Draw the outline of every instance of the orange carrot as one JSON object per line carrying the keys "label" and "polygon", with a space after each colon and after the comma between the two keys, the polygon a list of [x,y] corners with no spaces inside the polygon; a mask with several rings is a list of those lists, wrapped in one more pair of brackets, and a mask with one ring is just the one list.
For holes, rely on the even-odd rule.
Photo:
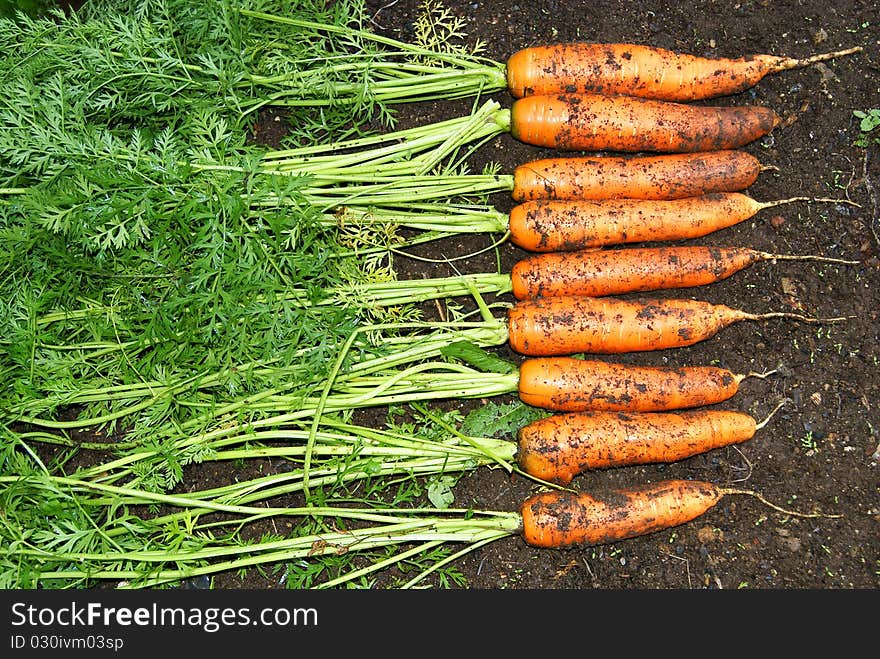
{"label": "orange carrot", "polygon": [[756,181],[763,167],[756,157],[743,150],[728,149],[706,152],[652,155],[563,157],[539,159],[515,167],[512,197],[517,202],[540,199],[602,199],[619,198],[674,199],[691,197],[707,193],[742,191]]}
{"label": "orange carrot", "polygon": [[560,150],[575,150],[679,153],[737,149],[767,134],[780,123],[781,119],[772,109],[761,106],[708,107],[625,96],[611,96],[600,94],[562,94],[549,96],[530,96],[513,101],[510,113],[510,131],[513,137],[527,144]]}
{"label": "orange carrot", "polygon": [[551,415],[532,422],[519,429],[517,436],[517,463],[527,474],[546,481],[566,485],[577,475],[586,470],[655,463],[670,463],[715,449],[748,441],[770,418],[759,423],[749,414],[729,410],[701,409],[676,412],[614,412],[594,411]]}
{"label": "orange carrot", "polygon": [[653,484],[594,495],[584,492],[576,494],[564,491],[550,491],[530,497],[521,506],[523,521],[523,536],[528,545],[545,548],[561,547],[579,544],[595,545],[631,538],[683,524],[703,514],[719,502],[724,494],[723,490],[708,482],[679,480],[668,480]]}
{"label": "orange carrot", "polygon": [[733,494],[749,495],[757,498],[765,504],[785,514],[806,517],[840,517],[836,515],[798,513],[775,506],[753,491],[721,487],[709,482],[702,481],[669,479],[650,484],[593,493],[556,490],[540,493],[526,499],[521,505],[522,535],[528,545],[545,548],[559,548],[574,545],[598,545],[640,536],[681,525],[707,512],[725,496]]}
{"label": "orange carrot", "polygon": [[617,353],[654,350],[687,346],[712,337],[723,328],[743,320],[762,320],[772,318],[791,318],[806,322],[838,322],[843,318],[816,319],[793,313],[779,312],[756,314],[699,300],[648,298],[637,300],[627,300],[610,297],[566,296],[517,301],[508,311],[508,331],[510,348],[522,354],[532,356],[570,355],[580,353]]}
{"label": "orange carrot", "polygon": [[780,255],[748,248],[730,247],[685,246],[681,247],[655,247],[544,253],[531,255],[517,262],[511,270],[511,291],[518,300],[565,295],[605,296],[634,292],[701,286],[722,280],[757,262],[771,260],[812,260],[855,265],[859,262],[812,255]]}
{"label": "orange carrot", "polygon": [[644,45],[615,43],[564,43],[526,48],[513,54],[506,62],[508,91],[515,97],[561,93],[586,92],[620,94],[672,101],[688,101],[732,95],[753,87],[767,75],[810,65],[861,51],[861,46],[800,59],[766,54],[757,54],[734,59],[702,57]]}
{"label": "orange carrot", "polygon": [[568,251],[626,243],[682,240],[700,237],[735,225],[753,216],[762,209],[800,201],[850,203],[844,200],[800,197],[764,202],[759,202],[740,192],[715,192],[687,198],[662,200],[651,199],[535,200],[524,202],[514,207],[509,214],[508,225],[512,242],[523,249],[536,252]]}
{"label": "orange carrot", "polygon": [[642,412],[666,411],[710,405],[729,399],[737,393],[740,383],[747,377],[763,378],[774,372],[736,374],[725,368],[714,366],[645,366],[563,356],[527,358],[521,363],[519,369],[518,394],[521,401],[534,407],[563,412],[575,412],[592,410]]}

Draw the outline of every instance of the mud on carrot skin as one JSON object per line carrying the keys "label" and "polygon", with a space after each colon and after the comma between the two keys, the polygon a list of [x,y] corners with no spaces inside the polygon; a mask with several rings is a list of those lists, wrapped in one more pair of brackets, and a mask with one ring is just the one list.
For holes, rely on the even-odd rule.
{"label": "mud on carrot skin", "polygon": [[748,378],[763,379],[773,374],[776,370],[739,374],[722,367],[709,365],[691,365],[679,366],[626,364],[607,360],[564,356],[526,358],[519,366],[518,394],[521,401],[532,406],[562,412],[576,412],[590,410],[640,412],[677,410],[715,404],[729,399],[737,393],[742,382]]}
{"label": "mud on carrot skin", "polygon": [[634,243],[684,240],[702,237],[736,225],[754,216],[763,209],[796,202],[858,205],[847,200],[839,199],[799,197],[760,202],[743,193],[734,191],[710,193],[685,198],[662,200],[630,198],[571,200],[538,199],[520,203],[510,210],[508,221],[511,242],[525,250],[535,252],[556,252]]}
{"label": "mud on carrot skin", "polygon": [[700,409],[671,412],[615,412],[593,411],[555,414],[534,421],[520,428],[517,434],[516,462],[528,474],[547,482],[568,485],[576,475],[588,470],[656,463],[669,463],[752,439],[757,431],[765,425],[772,414],[759,423],[749,414],[732,410]]}
{"label": "mud on carrot skin", "polygon": [[616,156],[576,156],[545,158],[523,163],[515,168],[512,195],[513,199],[519,202],[538,199],[581,200],[623,198],[656,199],[680,199],[713,192],[742,191],[754,183],[762,171],[771,167],[763,165],[759,159],[746,151],[737,149],[726,149],[706,152]]}
{"label": "mud on carrot skin", "polygon": [[565,151],[585,150],[602,151],[680,153],[738,149],[770,133],[782,120],[773,109],[762,106],[701,106],[624,96],[608,96],[600,94],[561,94],[549,96],[530,96],[513,101],[510,114],[510,131],[514,138],[528,144]]}
{"label": "mud on carrot skin", "polygon": [[674,246],[540,253],[528,256],[515,263],[511,270],[511,293],[519,300],[566,295],[578,295],[598,297],[628,293],[702,286],[721,281],[758,262],[774,260],[818,261],[852,265],[860,262],[815,255],[781,255],[743,247],[687,246]]}
{"label": "mud on carrot skin", "polygon": [[707,481],[670,479],[653,483],[589,493],[564,490],[552,490],[534,495],[523,502],[520,508],[522,519],[521,533],[526,543],[532,546],[546,548],[561,548],[577,545],[587,546],[611,543],[667,529],[684,524],[706,513],[728,495],[748,495],[756,498],[764,504],[784,514],[802,517],[841,517],[833,514],[796,512],[774,505],[761,495],[751,490],[723,487]]}
{"label": "mud on carrot skin", "polygon": [[651,298],[629,299],[567,295],[518,301],[508,309],[508,332],[510,348],[521,354],[531,356],[571,355],[581,353],[607,354],[656,350],[688,346],[710,338],[727,326],[745,320],[757,321],[773,318],[787,318],[809,323],[830,323],[844,321],[844,317],[826,318],[811,318],[797,313],[777,312],[758,314],[700,300],[668,298]]}
{"label": "mud on carrot skin", "polygon": [[733,95],[755,86],[766,76],[862,52],[861,46],[798,58],[759,53],[736,58],[699,56],[641,44],[575,42],[541,45],[523,49],[510,56],[506,63],[507,88],[513,97],[519,98],[524,96],[579,92],[628,95],[671,101],[691,101]]}

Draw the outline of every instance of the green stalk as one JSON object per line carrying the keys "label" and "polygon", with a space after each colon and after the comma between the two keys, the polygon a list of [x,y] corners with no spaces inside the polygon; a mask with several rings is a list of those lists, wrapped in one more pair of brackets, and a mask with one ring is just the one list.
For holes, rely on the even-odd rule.
{"label": "green stalk", "polygon": [[[460,98],[493,93],[507,89],[506,64],[460,50],[455,51],[405,42],[346,25],[336,25],[240,8],[238,12],[244,16],[281,25],[338,35],[364,44],[371,43],[379,47],[378,52],[364,52],[359,56],[346,54],[338,57],[338,65],[331,59],[324,75],[344,74],[343,81],[332,79],[327,85],[313,84],[306,86],[292,76],[255,77],[251,79],[254,84],[280,88],[246,110],[250,112],[264,105],[317,106],[357,104],[366,96],[375,102],[385,104]],[[308,70],[309,61],[304,61],[300,69]]]}
{"label": "green stalk", "polygon": [[[300,559],[312,560],[336,554],[370,552],[382,547],[407,546],[398,560],[423,553],[410,547],[421,543],[426,550],[449,542],[475,546],[520,533],[522,524],[520,513],[460,509],[321,506],[298,507],[253,505],[208,500],[197,493],[181,495],[159,494],[126,487],[107,486],[68,477],[46,477],[37,475],[0,478],[8,505],[0,530],[9,541],[4,582],[20,588],[21,573],[36,579],[41,583],[61,587],[105,580],[134,582],[119,587],[148,587],[197,576]],[[264,519],[300,518],[321,520],[321,526],[352,527],[343,531],[295,533],[288,538],[266,539],[244,544],[237,535],[206,534],[215,523],[200,524],[199,518],[210,513],[222,514],[229,519],[221,525],[240,527]],[[40,503],[68,501],[67,513],[92,515],[86,525],[92,529],[90,546],[81,542],[87,534],[73,532],[70,538],[71,526],[56,527],[53,519],[45,519],[37,526],[52,529],[47,536],[40,528],[18,526],[31,513],[25,508],[35,496]],[[333,587],[351,579],[383,569],[396,562],[389,557],[317,587]],[[134,518],[128,508],[148,504],[178,510],[154,518]],[[164,546],[170,533],[179,535],[173,547]],[[267,501],[265,489],[250,501]]]}
{"label": "green stalk", "polygon": [[[262,158],[266,171],[307,172],[316,175],[323,173],[331,174],[341,170],[347,174],[358,172],[369,174],[374,166],[404,159],[406,163],[430,164],[438,162],[451,153],[451,147],[483,138],[490,138],[510,129],[510,111],[502,108],[496,101],[486,100],[467,115],[408,128],[324,144],[305,145],[290,149],[276,149],[268,151]],[[413,154],[420,154],[421,160]]]}
{"label": "green stalk", "polygon": [[[466,436],[446,422],[430,414],[431,422],[443,430],[443,436],[412,435],[417,430],[376,429],[327,418],[322,420],[312,454],[321,460],[312,473],[321,485],[339,485],[360,479],[391,475],[426,475],[469,471],[479,466],[499,466],[512,473],[516,446],[512,441],[483,437]],[[305,445],[313,433],[301,425],[255,431],[244,428],[237,434],[219,439],[206,446],[204,461],[212,462],[266,458],[284,458],[300,464],[309,448]],[[234,505],[250,504],[302,491],[304,473],[301,468],[248,480],[244,480],[208,490],[187,492],[187,499],[205,501],[203,509],[188,509],[188,516],[215,511],[211,504]],[[116,469],[112,461],[87,469],[81,469],[66,477],[49,477],[52,481],[88,495],[89,505],[142,505],[173,502],[162,494],[135,489],[134,481],[119,487],[107,482],[105,474]],[[0,477],[0,485],[8,486],[20,482],[21,476]],[[154,523],[165,524],[176,518],[175,514],[153,519]],[[107,529],[110,537],[122,531]],[[420,428],[417,432],[427,432],[430,428]]]}
{"label": "green stalk", "polygon": [[[490,438],[465,436],[447,424],[442,424],[447,440],[441,443],[403,435],[399,432],[383,431],[346,424],[340,427],[346,432],[342,435],[319,429],[334,423],[325,416],[318,417],[318,429],[303,429],[303,423],[312,417],[300,412],[252,422],[228,423],[210,432],[200,433],[173,441],[170,448],[182,456],[197,449],[202,461],[207,461],[261,457],[287,457],[304,463],[304,469],[295,478],[304,480],[307,487],[312,465],[306,462],[313,456],[390,456],[394,458],[392,468],[403,474],[415,465],[399,464],[401,457],[410,457],[417,461],[428,459],[437,460],[446,468],[455,469],[454,459],[460,460],[459,465],[496,464],[512,472],[513,446],[508,442]],[[109,483],[134,475],[135,470],[143,472],[144,466],[161,459],[169,447],[160,449],[145,447],[131,451],[127,455],[90,467],[80,469],[76,475],[94,482]],[[303,442],[303,446],[263,447],[260,442]],[[324,412],[345,412],[353,408],[332,409],[331,405],[325,407]],[[225,450],[228,446],[248,444],[248,449]],[[335,472],[335,476],[347,481],[346,473]],[[370,468],[381,468],[374,464]]]}
{"label": "green stalk", "polygon": [[[143,475],[148,465],[164,470],[170,455],[185,461],[204,454],[217,439],[235,434],[237,428],[243,432],[308,419],[320,420],[323,413],[335,412],[346,413],[359,407],[401,403],[431,399],[431,390],[422,387],[436,388],[435,395],[443,393],[435,379],[418,375],[432,369],[452,369],[460,375],[463,367],[438,363],[419,364],[440,354],[450,343],[465,340],[486,346],[498,345],[506,340],[506,330],[501,322],[491,321],[463,327],[461,323],[408,323],[366,327],[371,332],[406,328],[428,332],[422,335],[391,337],[386,340],[389,353],[352,361],[328,380],[332,387],[319,396],[313,394],[301,378],[293,380],[287,388],[283,386],[247,394],[237,399],[228,400],[220,396],[184,397],[187,387],[216,386],[222,377],[206,374],[166,389],[141,388],[144,398],[113,412],[112,417],[121,421],[133,414],[142,415],[149,408],[175,398],[175,405],[191,411],[189,416],[177,416],[172,423],[139,427],[134,418],[129,441],[124,443],[109,442],[105,447],[123,452],[120,457],[108,463],[83,472],[83,476],[100,476],[114,480],[129,475],[136,466]],[[95,428],[109,416],[86,416],[70,421],[41,418],[16,410],[6,416],[6,423],[25,422],[37,427],[76,429]],[[485,377],[475,379],[470,395],[490,395],[511,390],[517,380],[508,377],[501,382]],[[112,386],[105,394],[109,404],[125,389]],[[357,384],[357,379],[376,373],[379,382],[370,379],[364,384]],[[417,364],[399,372],[387,371],[407,364]],[[93,402],[101,393],[94,389],[87,393]],[[77,401],[73,391],[64,401],[70,405]],[[283,413],[264,418],[280,409]],[[122,400],[137,400],[125,395]],[[90,448],[101,447],[93,441]]]}
{"label": "green stalk", "polygon": [[[510,130],[510,110],[502,109],[495,101],[488,101],[468,116],[377,136],[344,141],[318,147],[306,147],[266,154],[254,173],[258,175],[279,175],[309,178],[299,192],[313,205],[325,209],[350,205],[395,207],[405,206],[414,200],[425,201],[489,194],[512,189],[512,176],[454,174],[456,152],[462,147],[470,144],[472,150],[494,137]],[[192,167],[199,171],[222,171],[244,173],[249,170],[232,164],[192,162]],[[259,203],[264,207],[270,204],[284,205],[284,197],[268,195]]]}
{"label": "green stalk", "polygon": [[[304,289],[293,288],[278,294],[273,299],[262,299],[267,305],[289,302],[304,308],[328,306],[350,306],[355,308],[370,309],[414,304],[431,300],[470,295],[475,291],[483,294],[504,295],[512,290],[511,277],[507,274],[486,272],[463,275],[422,279],[355,282],[346,286],[338,286],[324,291],[321,299],[313,300],[314,294]],[[69,345],[56,345],[44,344],[39,347],[57,350],[97,350],[95,356],[132,346],[136,342],[130,341],[125,345],[104,343]],[[100,310],[84,308],[83,312],[91,311],[96,315]],[[88,398],[81,398],[82,403]]]}
{"label": "green stalk", "polygon": [[364,299],[370,300],[374,304],[383,306],[404,304],[469,295],[475,291],[482,294],[489,293],[496,295],[508,294],[512,289],[511,279],[509,274],[487,272],[464,275],[416,280],[396,280],[388,282],[363,285]]}
{"label": "green stalk", "polygon": [[[209,545],[200,550],[188,552],[179,550],[131,551],[92,554],[84,552],[46,553],[26,546],[16,550],[10,558],[42,565],[37,576],[39,583],[55,587],[59,581],[122,581],[120,588],[148,588],[201,576],[236,571],[255,566],[287,563],[296,560],[356,552],[363,553],[375,549],[423,543],[422,551],[447,543],[468,545],[473,549],[491,542],[521,533],[522,521],[520,513],[465,510],[444,511],[429,509],[419,509],[429,517],[407,518],[403,510],[392,509],[373,525],[342,532],[319,533],[273,541],[264,541],[242,546]],[[302,515],[361,521],[375,519],[377,515],[368,515],[357,509],[312,507],[301,509],[262,509],[261,513],[285,516]],[[363,575],[388,566],[394,561],[387,561],[335,579],[330,583],[335,587]],[[77,569],[51,568],[52,564],[77,565]],[[414,555],[408,550],[400,559]]]}
{"label": "green stalk", "polygon": [[[325,410],[338,374],[341,370],[343,362],[355,339],[354,333],[339,353],[337,360],[332,369],[322,392],[315,406],[315,411],[306,453],[304,469],[305,476],[304,481],[304,491],[307,497],[309,496],[308,482],[311,458],[311,452],[315,442],[316,433],[320,423],[321,417]],[[474,284],[470,282],[469,286],[483,317],[486,322],[491,322],[495,320],[489,307],[485,303],[480,295],[474,288]],[[382,391],[394,385],[394,378],[381,384]],[[411,369],[420,369],[418,364]],[[506,333],[506,327],[500,329]]]}
{"label": "green stalk", "polygon": [[[482,466],[499,466],[510,472],[516,470],[512,464],[516,449],[514,442],[483,437],[468,437],[466,442],[451,436],[445,439],[410,439],[394,434],[390,439],[370,439],[359,435],[360,429],[352,429],[350,436],[321,432],[312,454],[320,459],[312,471],[312,485],[335,487],[359,480],[380,478],[384,476],[426,476],[467,472]],[[189,524],[198,529],[197,516],[213,512],[240,513],[229,506],[242,506],[303,492],[304,470],[295,469],[206,490],[187,492],[187,500],[204,502],[200,508],[190,506],[185,514]],[[85,473],[76,472],[70,477],[50,477],[56,484],[68,486],[92,506],[175,504],[174,500],[156,492],[138,489],[136,482],[118,486],[91,478],[81,478]],[[261,433],[254,437],[233,437],[226,441],[240,443],[267,441],[300,442],[296,445],[252,447],[209,453],[203,462],[235,461],[269,458],[284,458],[299,464],[308,449],[303,443],[310,437],[308,430],[282,429]],[[169,513],[150,520],[159,526],[181,519],[181,513]],[[0,476],[0,485],[7,486],[21,483],[21,476]],[[104,529],[110,538],[125,532],[124,526],[114,529]]]}
{"label": "green stalk", "polygon": [[[345,366],[345,374],[336,381],[345,382],[353,378],[436,357],[449,344],[456,341],[470,341],[482,346],[502,345],[507,339],[507,328],[499,321],[479,322],[409,322],[366,325],[361,328],[361,334],[369,333],[374,337],[368,342],[355,345],[366,353]],[[298,376],[304,375],[295,364],[273,367],[271,362],[242,363],[215,373],[204,372],[176,382],[147,381],[55,392],[56,404],[77,405],[88,403],[142,399],[131,408],[131,412],[143,410],[143,400],[158,401],[178,396],[188,390],[210,391],[219,386],[231,372],[256,373],[279,380],[282,384],[274,390],[249,394],[239,402],[232,401],[220,406],[215,399],[208,400],[204,403],[219,416],[241,412],[245,409],[260,409],[260,398],[274,398],[288,392],[285,404],[289,406],[294,400],[302,399],[302,394],[292,393],[309,384]],[[12,420],[39,426],[78,429],[93,427],[102,423],[95,418],[87,418],[58,422],[28,415],[23,406],[9,407],[4,413]],[[406,330],[406,335],[396,336],[387,333]],[[119,412],[112,415],[114,419],[122,418],[126,414]],[[312,349],[316,352],[322,350],[319,346]]]}
{"label": "green stalk", "polygon": [[367,19],[367,9],[358,1],[325,9],[286,3],[244,2],[205,3],[197,7],[183,3],[138,4],[127,8],[116,3],[89,2],[76,16],[56,16],[0,25],[1,44],[8,55],[4,82],[25,80],[35,87],[56,79],[86,120],[115,125],[153,126],[201,108],[243,128],[249,115],[269,105],[293,108],[294,131],[306,138],[310,130],[336,132],[379,116],[392,124],[392,103],[475,97],[506,89],[506,66],[477,54],[479,43],[470,51],[455,47],[456,21],[425,7],[416,25],[429,25],[430,36],[411,44],[377,35],[360,27]]}
{"label": "green stalk", "polygon": [[[250,147],[231,148],[224,135],[210,134],[223,154],[207,148],[192,153],[169,134],[168,141],[140,145],[136,151],[129,143],[107,141],[109,136],[58,135],[51,146],[40,147],[43,158],[64,170],[17,192],[9,206],[26,227],[34,221],[98,252],[115,252],[128,245],[150,244],[151,232],[176,226],[181,215],[193,213],[192,200],[202,198],[219,212],[230,212],[230,206],[249,208],[248,219],[259,222],[270,209],[285,214],[276,221],[291,225],[289,210],[311,206],[324,214],[320,225],[332,227],[343,212],[350,226],[361,215],[382,226],[406,226],[445,233],[506,230],[506,217],[488,207],[471,205],[485,196],[514,189],[513,175],[464,173],[466,156],[489,139],[509,130],[509,111],[488,100],[469,115],[388,134],[271,152]],[[236,197],[225,197],[239,181],[243,188]],[[44,149],[64,149],[50,155]],[[191,234],[173,238],[192,240]]]}
{"label": "green stalk", "polygon": [[[323,221],[326,226],[334,226],[344,231],[348,227],[367,227],[375,225],[387,225],[448,234],[473,233],[507,233],[509,216],[487,205],[469,205],[446,203],[425,203],[423,204],[409,204],[407,209],[386,208],[380,207],[373,208],[358,206],[341,206],[334,213],[325,215]],[[472,181],[487,178],[489,175],[475,175],[466,179]],[[502,185],[507,185],[506,180],[501,176]]]}
{"label": "green stalk", "polygon": [[[370,382],[358,393],[334,393],[323,399],[295,397],[275,397],[271,408],[286,410],[272,416],[236,422],[227,414],[219,415],[209,407],[208,415],[216,419],[213,429],[187,434],[187,427],[156,430],[162,435],[161,446],[133,446],[123,456],[79,471],[78,477],[101,483],[112,483],[135,476],[132,484],[138,484],[143,478],[136,474],[146,474],[162,468],[168,455],[177,455],[181,460],[190,455],[199,455],[201,460],[273,456],[302,456],[302,488],[306,492],[313,474],[311,460],[313,455],[323,455],[323,446],[333,437],[317,430],[291,431],[288,426],[313,419],[319,427],[327,423],[325,415],[335,413],[345,414],[359,407],[393,405],[454,398],[480,398],[517,392],[518,374],[486,373],[460,366],[453,367],[446,373],[433,373],[423,378],[411,376],[394,387],[378,378],[378,384]],[[484,463],[488,461],[512,471],[510,445],[485,438],[475,438],[461,435],[460,440],[474,449],[475,453],[466,450],[463,458]],[[223,452],[227,446],[286,437],[306,441],[305,448],[268,450],[242,449],[243,453]],[[359,430],[356,434],[362,440],[388,442],[401,437]],[[269,406],[257,400],[247,407],[250,414],[259,411],[265,412]],[[314,474],[318,484],[327,484],[327,474],[319,471]],[[444,455],[439,462],[449,467],[450,456]],[[453,428],[445,426],[447,433],[457,434]],[[183,426],[198,425],[191,421]],[[411,448],[414,442],[404,443]]]}
{"label": "green stalk", "polygon": [[[404,176],[385,182],[362,184],[352,183],[335,187],[317,188],[306,187],[301,190],[312,205],[324,211],[355,205],[365,207],[407,208],[409,203],[414,199],[425,201],[473,199],[513,189],[513,175],[473,174],[442,174],[444,175]],[[289,202],[285,197],[267,195],[254,206],[284,208]]]}

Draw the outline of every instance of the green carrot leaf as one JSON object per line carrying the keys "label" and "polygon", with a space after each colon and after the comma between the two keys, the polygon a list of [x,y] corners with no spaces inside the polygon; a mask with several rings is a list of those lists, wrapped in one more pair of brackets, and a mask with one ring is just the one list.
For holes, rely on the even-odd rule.
{"label": "green carrot leaf", "polygon": [[461,431],[467,435],[487,437],[505,438],[514,438],[520,428],[535,420],[545,417],[548,413],[543,410],[529,406],[519,401],[507,402],[488,401],[487,403],[478,407],[467,414],[461,426]]}
{"label": "green carrot leaf", "polygon": [[447,358],[456,359],[487,372],[498,373],[514,373],[519,369],[515,364],[498,357],[468,341],[456,341],[441,349],[441,354]]}

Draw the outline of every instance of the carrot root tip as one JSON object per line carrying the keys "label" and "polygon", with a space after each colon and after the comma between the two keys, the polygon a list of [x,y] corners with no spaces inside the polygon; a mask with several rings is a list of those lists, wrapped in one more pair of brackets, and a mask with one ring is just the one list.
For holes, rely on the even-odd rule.
{"label": "carrot root tip", "polygon": [[800,314],[788,312],[770,312],[762,314],[747,314],[745,319],[754,320],[763,320],[775,318],[786,318],[800,321],[805,323],[814,324],[822,324],[843,322],[849,319],[857,318],[854,316],[832,317],[825,318],[811,317]]}
{"label": "carrot root tip", "polygon": [[844,515],[818,512],[816,513],[806,513],[787,509],[772,503],[756,491],[736,488],[720,488],[722,495],[736,494],[752,496],[769,507],[781,513],[793,516],[808,518],[842,518]]}
{"label": "carrot root tip", "polygon": [[858,46],[847,49],[825,53],[822,53],[803,58],[785,58],[781,61],[773,68],[773,72],[776,73],[792,69],[806,67],[818,63],[858,53],[863,51],[863,47]]}
{"label": "carrot root tip", "polygon": [[790,403],[794,401],[790,398],[784,397],[765,418],[755,426],[756,430],[759,430],[766,426],[772,418],[781,408]]}

